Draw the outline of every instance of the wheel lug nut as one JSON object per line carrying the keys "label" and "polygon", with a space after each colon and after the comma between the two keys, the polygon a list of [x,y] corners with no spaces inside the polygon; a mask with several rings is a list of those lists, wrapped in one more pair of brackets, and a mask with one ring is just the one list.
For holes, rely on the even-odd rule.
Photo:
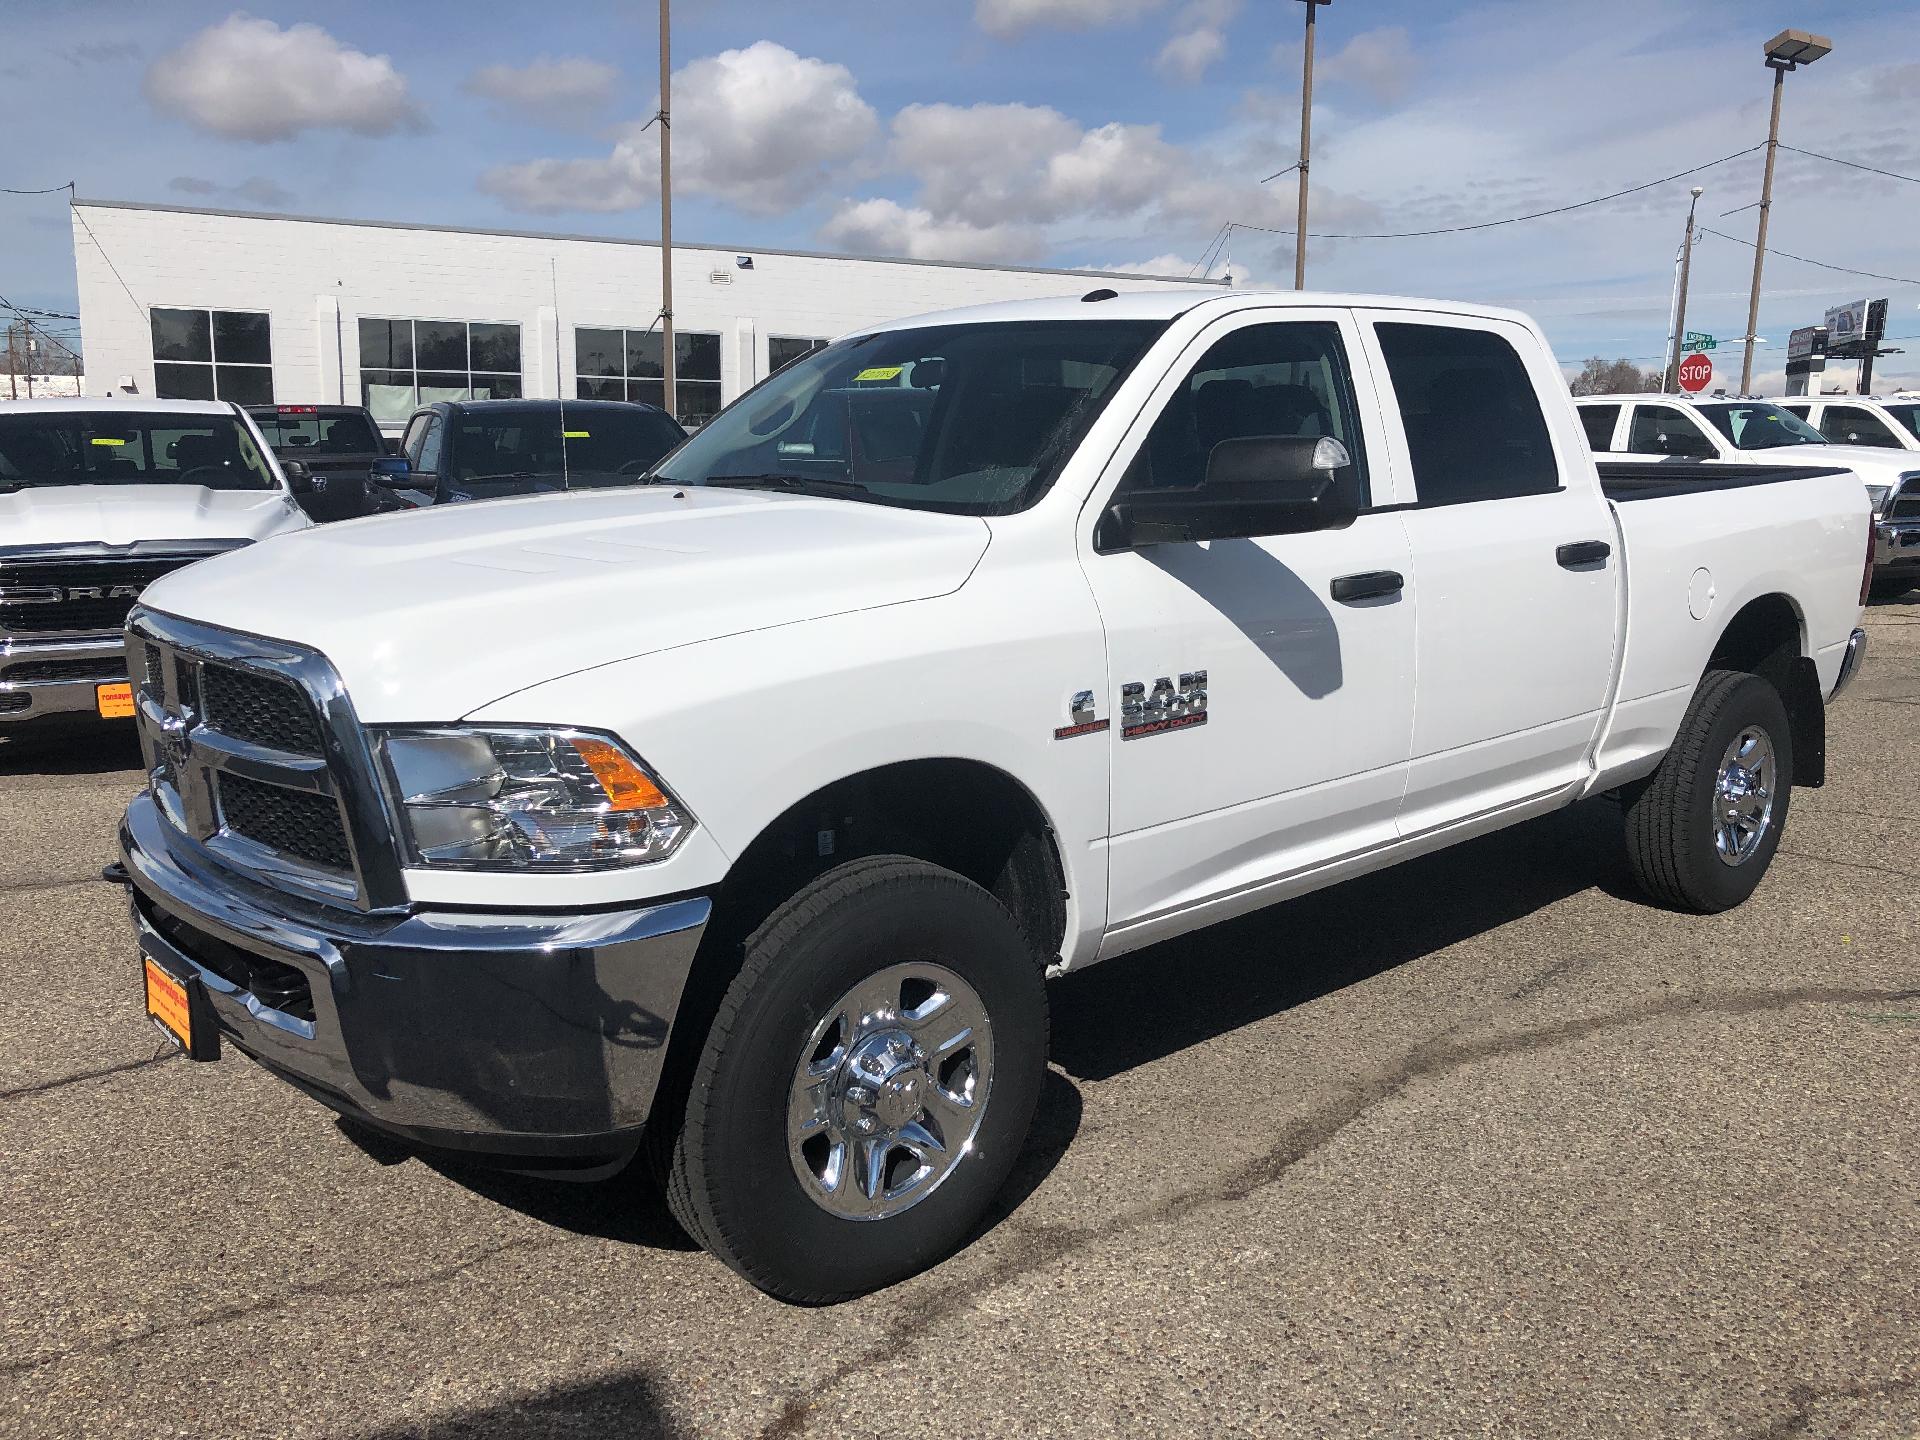
{"label": "wheel lug nut", "polygon": [[873,1116],[863,1114],[856,1117],[853,1122],[854,1128],[863,1133],[870,1133],[876,1128],[876,1122]]}
{"label": "wheel lug nut", "polygon": [[874,1093],[870,1090],[863,1086],[856,1085],[848,1088],[845,1097],[848,1103],[858,1106],[870,1105],[875,1098]]}

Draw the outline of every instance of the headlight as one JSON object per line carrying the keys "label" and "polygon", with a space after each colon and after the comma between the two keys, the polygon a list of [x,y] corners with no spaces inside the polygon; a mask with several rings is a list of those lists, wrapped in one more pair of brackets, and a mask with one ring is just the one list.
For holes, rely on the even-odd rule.
{"label": "headlight", "polygon": [[1883,512],[1889,495],[1893,487],[1887,484],[1867,484],[1866,488],[1870,501],[1871,508],[1876,516]]}
{"label": "headlight", "polygon": [[463,727],[442,729],[385,731],[379,742],[403,824],[410,860],[420,865],[485,870],[594,870],[652,863],[668,857],[694,827],[694,819],[637,759],[612,737],[587,731],[522,727]]}

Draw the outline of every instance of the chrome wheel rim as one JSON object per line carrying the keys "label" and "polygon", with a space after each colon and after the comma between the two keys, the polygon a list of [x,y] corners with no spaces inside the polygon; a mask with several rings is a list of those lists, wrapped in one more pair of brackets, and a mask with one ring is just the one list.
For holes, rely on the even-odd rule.
{"label": "chrome wheel rim", "polygon": [[1776,758],[1770,735],[1755,725],[1742,730],[1725,751],[1718,771],[1714,799],[1714,834],[1716,851],[1721,862],[1729,866],[1743,865],[1757,853],[1771,823],[1777,789]]}
{"label": "chrome wheel rim", "polygon": [[795,1172],[810,1199],[831,1213],[849,1220],[877,1220],[901,1213],[933,1193],[970,1155],[988,1102],[993,1064],[991,1023],[983,1003],[968,982],[947,968],[922,962],[889,966],[849,989],[815,1026],[794,1070],[788,1116],[789,1152]]}

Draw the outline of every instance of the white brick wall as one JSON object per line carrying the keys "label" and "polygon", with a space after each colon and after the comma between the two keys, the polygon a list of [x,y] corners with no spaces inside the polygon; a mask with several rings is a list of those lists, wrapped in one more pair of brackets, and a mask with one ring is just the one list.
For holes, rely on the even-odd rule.
{"label": "white brick wall", "polygon": [[[361,316],[503,322],[521,326],[524,394],[572,394],[575,326],[647,328],[659,308],[659,251],[656,245],[587,239],[453,231],[83,202],[74,207],[74,238],[84,350],[95,394],[131,375],[140,394],[154,394],[148,307],[197,307],[268,311],[271,317],[275,397],[285,403],[359,402],[358,320]],[[1194,282],[1148,278],[1094,279],[1084,274],[753,252],[753,270],[736,269],[735,252],[676,247],[673,263],[677,328],[721,334],[722,398],[728,400],[766,374],[768,336],[834,337],[876,322],[960,305],[1073,293],[1099,285],[1125,290]],[[731,283],[711,282],[717,270]]]}

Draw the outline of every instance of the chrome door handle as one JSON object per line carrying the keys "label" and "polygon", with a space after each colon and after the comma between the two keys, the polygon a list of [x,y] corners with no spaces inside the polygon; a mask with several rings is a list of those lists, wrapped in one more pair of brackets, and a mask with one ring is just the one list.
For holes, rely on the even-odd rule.
{"label": "chrome door handle", "polygon": [[1388,570],[1352,574],[1333,579],[1330,586],[1331,597],[1336,601],[1349,602],[1389,595],[1398,594],[1404,587],[1404,578],[1400,572]]}

